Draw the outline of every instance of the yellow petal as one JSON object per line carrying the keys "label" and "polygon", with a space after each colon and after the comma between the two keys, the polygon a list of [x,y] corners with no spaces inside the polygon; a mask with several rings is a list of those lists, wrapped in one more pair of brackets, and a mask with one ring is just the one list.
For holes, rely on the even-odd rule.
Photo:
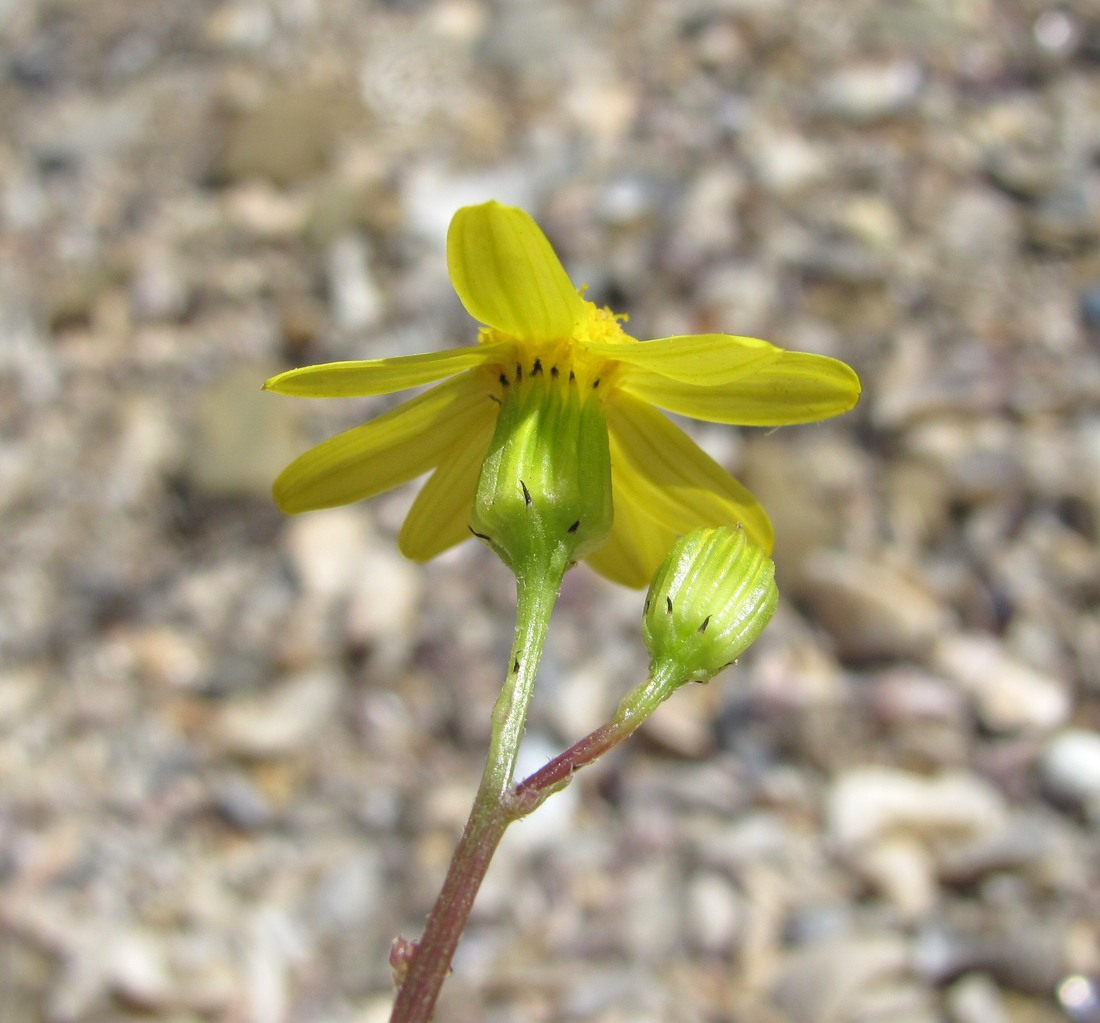
{"label": "yellow petal", "polygon": [[634,396],[672,412],[707,421],[748,426],[769,426],[802,423],[820,420],[846,412],[857,403],[861,389],[858,377],[848,365],[836,359],[807,353],[781,351],[780,358],[727,382],[717,380],[709,384],[670,380],[651,373],[635,372],[620,379],[619,386]]}
{"label": "yellow petal", "polygon": [[720,334],[706,334],[669,337],[650,341],[615,343],[596,343],[584,345],[588,352],[616,361],[622,365],[620,381],[631,381],[636,373],[646,377],[654,374],[689,383],[706,384],[730,381],[778,359],[784,351],[764,340]]}
{"label": "yellow petal", "polygon": [[288,371],[271,378],[263,385],[265,390],[288,395],[311,397],[348,397],[384,394],[436,381],[484,363],[497,356],[503,344],[473,346],[431,353],[363,361],[336,362],[305,367]]}
{"label": "yellow petal", "polygon": [[417,476],[436,466],[457,435],[478,425],[491,402],[469,373],[440,385],[376,419],[331,438],[297,458],[277,478],[273,487],[275,501],[283,512],[292,514],[345,504],[371,497]]}
{"label": "yellow petal", "polygon": [[497,407],[490,402],[485,402],[482,420],[467,430],[460,442],[443,454],[439,465],[417,496],[405,520],[399,536],[399,547],[405,556],[423,563],[471,536],[468,524],[480,470],[493,433]]}
{"label": "yellow petal", "polygon": [[561,340],[571,335],[573,326],[584,316],[584,304],[542,231],[531,217],[520,209],[491,202],[459,209],[452,220],[447,239],[447,257],[451,280],[460,300],[473,318],[511,337],[535,341]]}
{"label": "yellow petal", "polygon": [[678,536],[700,526],[742,525],[754,543],[770,553],[774,537],[771,523],[763,508],[753,495],[666,417],[646,404],[622,393],[606,405],[616,491],[624,490],[661,525]]}
{"label": "yellow petal", "polygon": [[635,588],[646,586],[667,555],[675,539],[675,534],[658,524],[639,506],[629,489],[621,490],[616,486],[614,497],[614,522],[609,536],[599,549],[585,559],[592,568],[613,582]]}

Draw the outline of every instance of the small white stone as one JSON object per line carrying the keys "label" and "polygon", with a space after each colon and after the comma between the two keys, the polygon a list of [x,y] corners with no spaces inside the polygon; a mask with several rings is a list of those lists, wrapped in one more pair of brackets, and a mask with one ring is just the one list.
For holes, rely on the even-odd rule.
{"label": "small white stone", "polygon": [[1069,729],[1059,733],[1050,740],[1042,754],[1041,767],[1043,779],[1055,795],[1074,800],[1084,805],[1086,809],[1100,817],[1100,733],[1084,729]]}
{"label": "small white stone", "polygon": [[828,826],[831,837],[843,848],[860,848],[891,834],[912,834],[925,839],[946,839],[969,840],[1003,827],[1006,820],[1006,804],[1000,793],[985,781],[971,774],[954,772],[928,777],[886,766],[862,766],[843,772],[834,781],[828,796]]}
{"label": "small white stone", "polygon": [[786,1018],[795,1023],[839,1023],[844,1020],[867,1018],[855,1011],[856,1005],[868,990],[905,975],[911,955],[906,941],[898,935],[881,934],[821,941],[795,949],[785,956],[773,990],[774,1000]]}
{"label": "small white stone", "polygon": [[938,894],[935,862],[927,847],[915,837],[907,835],[893,835],[873,844],[858,856],[858,868],[908,920],[919,919],[935,906]]}
{"label": "small white stone", "polygon": [[823,179],[828,173],[828,161],[823,150],[800,134],[757,125],[747,132],[746,152],[752,160],[756,174],[764,188],[779,195],[791,195]]}
{"label": "small white stone", "polygon": [[736,940],[743,922],[743,909],[741,897],[728,878],[715,872],[704,872],[691,879],[686,893],[688,922],[690,929],[689,940],[703,950],[712,953],[728,953]]}
{"label": "small white stone", "polygon": [[345,628],[348,639],[355,644],[371,646],[376,666],[383,671],[395,669],[407,653],[415,638],[415,623],[423,592],[423,571],[382,542],[369,546],[353,564],[354,577],[345,617]]}
{"label": "small white stone", "polygon": [[977,633],[961,633],[945,637],[937,643],[933,656],[934,666],[957,683],[974,701],[976,710],[986,728],[999,733],[1045,732],[1055,729],[1067,722],[1072,708],[1070,695],[1064,683],[1053,676],[1041,672],[1011,657],[994,636]]}
{"label": "small white stone", "polygon": [[948,1013],[952,1023],[1009,1023],[1010,1018],[1006,1010],[1000,990],[996,984],[986,973],[971,973],[964,976],[949,987],[946,1000]]}
{"label": "small white stone", "polygon": [[368,522],[359,509],[343,507],[331,509],[293,518],[284,526],[283,541],[298,579],[306,596],[327,600],[346,596],[353,588],[370,539]]}
{"label": "small white stone", "polygon": [[932,910],[938,898],[938,861],[960,846],[1004,829],[1008,808],[998,792],[976,776],[955,772],[929,778],[886,766],[857,767],[838,776],[829,793],[827,810],[829,835],[855,868],[873,884],[909,919],[917,919]]}
{"label": "small white stone", "polygon": [[829,111],[856,123],[865,123],[894,115],[908,108],[917,98],[923,85],[924,76],[918,64],[912,60],[905,59],[879,65],[851,66],[836,73],[822,84],[821,94],[824,108]]}
{"label": "small white stone", "polygon": [[0,731],[17,724],[26,716],[35,700],[42,698],[48,690],[47,681],[48,677],[47,673],[28,666],[10,671],[0,672]]}
{"label": "small white stone", "polygon": [[810,604],[816,617],[831,633],[843,657],[861,660],[922,655],[949,623],[949,615],[943,604],[914,570],[906,571],[885,561],[822,550],[807,557],[800,582],[803,598]]}
{"label": "small white stone", "polygon": [[135,930],[118,936],[112,941],[107,970],[110,985],[115,992],[128,1002],[146,1009],[163,1008],[173,1003],[173,984],[164,949],[155,936],[147,932]]}
{"label": "small white stone", "polygon": [[361,331],[376,325],[383,315],[385,307],[383,295],[374,278],[370,263],[370,253],[366,240],[357,234],[347,234],[335,240],[329,248],[327,264],[330,299],[336,321],[343,328],[350,331]]}
{"label": "small white stone", "polygon": [[220,745],[229,752],[244,756],[269,757],[284,755],[305,746],[318,734],[335,710],[340,694],[340,680],[333,672],[315,671],[296,676],[279,684],[271,690],[236,700],[228,704],[215,719],[212,732]]}

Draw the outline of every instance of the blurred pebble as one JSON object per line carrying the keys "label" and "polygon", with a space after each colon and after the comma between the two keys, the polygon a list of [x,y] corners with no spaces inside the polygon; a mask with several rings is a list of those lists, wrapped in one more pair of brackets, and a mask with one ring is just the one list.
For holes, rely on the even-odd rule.
{"label": "blurred pebble", "polygon": [[363,237],[347,233],[333,241],[328,250],[327,267],[330,299],[336,323],[342,328],[349,331],[367,330],[378,323],[384,312],[384,296],[372,274],[369,247]]}
{"label": "blurred pebble", "polygon": [[745,148],[761,186],[769,192],[781,195],[791,195],[799,192],[828,174],[828,159],[824,150],[801,134],[758,122],[746,130]]}
{"label": "blurred pebble", "polygon": [[1063,56],[1071,52],[1079,40],[1081,32],[1079,23],[1073,15],[1065,10],[1049,9],[1040,14],[1033,23],[1032,30],[1036,43],[1044,50],[1053,55]]}
{"label": "blurred pebble", "polygon": [[1004,800],[993,788],[976,776],[955,771],[928,778],[885,766],[865,766],[848,770],[835,777],[827,793],[826,812],[829,835],[840,851],[908,917],[918,917],[931,909],[938,895],[937,858],[953,848],[1002,829],[1007,815]]}
{"label": "blurred pebble", "polygon": [[307,663],[323,655],[333,629],[339,628],[346,643],[352,648],[370,650],[375,668],[382,673],[394,670],[406,655],[415,638],[414,618],[423,592],[423,578],[414,565],[399,555],[384,536],[374,534],[369,518],[360,507],[353,506],[326,510],[290,519],[283,531],[283,544],[305,597],[298,615],[281,637],[283,652],[292,663]]}
{"label": "blurred pebble", "polygon": [[154,243],[141,250],[138,263],[130,287],[134,313],[139,319],[173,321],[181,318],[187,310],[191,298],[188,284],[184,277],[178,258],[167,246],[161,243]]}
{"label": "blurred pebble", "polygon": [[1040,885],[1058,889],[1076,887],[1084,867],[1075,836],[1059,819],[1052,819],[1049,812],[1019,811],[1012,814],[1005,826],[940,850],[937,854],[939,873],[944,880],[952,884],[970,885],[982,878],[999,872],[1029,879]]}
{"label": "blurred pebble", "polygon": [[854,1008],[862,995],[887,979],[903,976],[908,967],[909,953],[906,941],[897,935],[882,934],[873,936],[836,938],[796,949],[783,958],[772,991],[775,1004],[794,1023],[833,1023],[854,1018]]}
{"label": "blurred pebble", "polygon": [[612,179],[605,184],[601,193],[599,204],[600,216],[609,224],[620,228],[632,225],[636,225],[652,215],[658,199],[653,182],[639,175],[624,175]]}
{"label": "blurred pebble", "polygon": [[906,920],[918,919],[930,912],[936,905],[939,895],[935,862],[926,844],[917,836],[900,834],[892,836],[885,836],[863,848],[853,857],[853,861],[862,875],[885,897]]}
{"label": "blurred pebble", "polygon": [[1061,251],[1086,243],[1100,235],[1100,183],[1092,179],[1075,178],[1064,182],[1052,190],[1040,196],[1030,210],[1026,222],[1029,241],[1040,247]]}
{"label": "blurred pebble", "polygon": [[713,872],[704,872],[695,875],[687,884],[685,905],[687,934],[690,943],[706,952],[716,954],[728,954],[736,940],[743,918],[742,899],[727,877]]}
{"label": "blurred pebble", "polygon": [[990,258],[1010,259],[1018,247],[1021,233],[1018,216],[1011,200],[987,187],[960,191],[953,197],[945,211],[940,226],[939,235],[946,250],[953,256],[974,260],[983,252]]}
{"label": "blurred pebble", "polygon": [[378,851],[371,845],[360,850],[347,852],[330,865],[319,879],[311,900],[311,908],[326,926],[352,930],[360,928],[376,914],[385,891],[383,868]]}
{"label": "blurred pebble", "polygon": [[538,209],[531,178],[522,166],[505,164],[466,174],[446,172],[433,162],[425,165],[409,168],[401,178],[401,193],[407,227],[435,245],[443,245],[454,210],[460,207],[493,199],[531,211]]}
{"label": "blurred pebble", "polygon": [[946,1000],[948,1013],[951,1023],[1012,1023],[1006,1011],[1003,998],[999,989],[989,976],[979,973],[968,973],[952,984],[947,992]]}
{"label": "blurred pebble", "polygon": [[33,703],[45,693],[47,686],[47,676],[45,672],[28,665],[21,668],[0,672],[0,731],[18,723],[30,709]]}
{"label": "blurred pebble", "polygon": [[[1059,173],[1057,161],[1051,159],[1049,151],[1036,144],[1027,146],[994,144],[985,155],[984,163],[991,180],[1009,195],[1033,199],[1052,190],[1057,184]],[[1035,115],[1035,128],[1041,129],[1045,122],[1041,115]]]}
{"label": "blurred pebble", "polygon": [[669,857],[654,856],[631,865],[624,877],[624,891],[628,893],[628,899],[620,917],[625,945],[637,962],[653,966],[666,960],[679,943],[677,923],[679,906],[673,896],[677,866]]}
{"label": "blurred pebble", "polygon": [[683,249],[690,247],[695,255],[706,254],[723,255],[729,252],[737,240],[740,230],[737,204],[742,199],[747,187],[744,175],[731,166],[721,166],[704,170],[696,177],[682,201],[679,229]]}
{"label": "blurred pebble", "polygon": [[182,630],[162,626],[143,629],[125,637],[136,667],[142,677],[155,684],[171,690],[188,690],[200,685],[204,677],[203,666],[209,653],[200,648],[194,637],[185,635]]}
{"label": "blurred pebble", "polygon": [[270,501],[271,483],[282,469],[307,446],[299,426],[303,415],[300,403],[260,390],[264,381],[281,367],[250,363],[238,363],[208,386],[196,403],[193,437],[187,451],[185,478],[199,493],[211,496],[248,496]]}
{"label": "blurred pebble", "polygon": [[219,747],[229,753],[247,757],[279,757],[304,749],[313,741],[336,710],[342,688],[340,677],[333,670],[319,669],[280,681],[261,693],[237,698],[220,708],[212,724],[211,733]]}
{"label": "blurred pebble", "polygon": [[846,198],[838,207],[834,214],[835,221],[838,227],[853,238],[875,250],[888,251],[897,244],[902,234],[902,227],[894,206],[876,194],[857,194]]}
{"label": "blurred pebble", "polygon": [[273,88],[229,119],[211,168],[211,177],[220,182],[236,182],[256,178],[265,179],[279,186],[287,186],[315,176],[327,169],[334,155],[340,134],[354,123],[360,112],[353,92],[295,82],[290,85]]}
{"label": "blurred pebble", "polygon": [[[229,223],[256,238],[271,241],[299,237],[309,215],[309,208],[300,195],[284,193],[265,180],[248,179],[228,189],[224,202],[225,218]],[[256,287],[258,283],[255,278],[256,266],[250,262],[243,265],[224,267],[217,285],[228,294],[246,292]]]}
{"label": "blurred pebble", "polygon": [[1100,732],[1083,729],[1068,729],[1057,734],[1048,741],[1041,756],[1039,766],[1044,783],[1056,797],[1078,804],[1094,819],[1100,821]]}
{"label": "blurred pebble", "polygon": [[1059,679],[1034,669],[1012,658],[994,636],[976,633],[959,633],[943,637],[936,643],[931,662],[974,700],[976,711],[984,726],[997,733],[1022,733],[1050,731],[1065,723],[1071,711],[1071,701],[1066,686]]}
{"label": "blurred pebble", "polygon": [[772,275],[759,267],[744,263],[727,260],[716,260],[701,274],[697,284],[700,300],[719,322],[735,321],[746,331],[760,330],[771,314],[778,296],[778,284]]}
{"label": "blurred pebble", "polygon": [[207,39],[216,46],[246,50],[257,50],[270,41],[274,27],[274,17],[272,11],[265,5],[257,0],[241,2],[227,1],[219,4],[206,18],[203,27]]}
{"label": "blurred pebble", "polygon": [[852,661],[921,656],[948,624],[948,615],[944,606],[914,574],[904,572],[883,561],[874,561],[849,553],[818,551],[805,560],[798,594],[807,604],[815,617],[830,633],[842,658]]}
{"label": "blurred pebble", "polygon": [[827,817],[830,835],[842,848],[856,847],[898,830],[926,837],[969,839],[1003,828],[1006,819],[1004,800],[995,789],[976,775],[954,772],[928,777],[890,767],[869,765],[852,768],[838,775],[830,787],[827,804]]}
{"label": "blurred pebble", "polygon": [[1065,978],[1058,986],[1057,991],[1058,1001],[1073,1023],[1100,1023],[1100,983],[1096,979],[1077,974]]}
{"label": "blurred pebble", "polygon": [[424,592],[424,577],[418,566],[398,554],[389,543],[380,538],[369,546],[355,566],[356,570],[343,621],[346,637],[352,645],[370,649],[376,670],[383,674],[395,671],[408,655],[417,640],[417,618]]}
{"label": "blurred pebble", "polygon": [[328,601],[346,597],[359,578],[360,566],[371,542],[369,522],[360,507],[348,506],[291,517],[282,530],[281,538],[302,591],[308,598]]}
{"label": "blurred pebble", "polygon": [[215,784],[211,796],[214,808],[232,825],[245,831],[256,831],[266,826],[272,820],[272,809],[268,799],[248,778],[240,774],[235,774]]}
{"label": "blurred pebble", "polygon": [[872,704],[879,718],[889,723],[942,721],[955,722],[965,720],[965,703],[957,690],[944,680],[912,668],[895,668],[875,676],[869,696]]}
{"label": "blurred pebble", "polygon": [[964,974],[975,971],[987,974],[1004,989],[1050,997],[1067,972],[1066,944],[1070,929],[1065,920],[1028,917],[1024,920],[993,922],[981,931],[954,931],[939,923],[927,927],[918,935],[913,952],[913,966],[919,973],[935,983],[942,983]]}
{"label": "blurred pebble", "polygon": [[924,82],[924,75],[919,65],[912,60],[903,59],[877,65],[868,64],[847,67],[825,78],[820,84],[819,101],[823,110],[856,124],[865,124],[901,113],[911,107],[918,98]]}
{"label": "blurred pebble", "polygon": [[131,1006],[149,1011],[167,1008],[175,1001],[174,992],[165,950],[161,942],[149,932],[134,930],[116,937],[110,944],[108,971],[109,981],[115,993]]}
{"label": "blurred pebble", "polygon": [[1091,329],[1100,330],[1100,284],[1091,284],[1084,289],[1080,298],[1080,310],[1082,319],[1087,327]]}
{"label": "blurred pebble", "polygon": [[291,985],[291,968],[304,958],[298,921],[292,919],[284,909],[273,906],[267,906],[255,912],[244,924],[243,944],[247,967],[245,971],[243,988],[251,1019],[259,1023],[279,1023],[288,1018],[292,994]]}

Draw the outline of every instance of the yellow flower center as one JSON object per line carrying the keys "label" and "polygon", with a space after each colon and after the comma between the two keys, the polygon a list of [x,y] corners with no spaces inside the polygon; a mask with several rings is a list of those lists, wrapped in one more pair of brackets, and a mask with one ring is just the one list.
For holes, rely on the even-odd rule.
{"label": "yellow flower center", "polygon": [[607,307],[598,307],[592,302],[585,300],[583,304],[587,315],[586,319],[577,325],[574,332],[574,340],[579,343],[622,343],[635,342],[635,340],[623,331],[621,324],[629,319],[627,314],[615,314]]}
{"label": "yellow flower center", "polygon": [[[489,327],[480,328],[478,342],[484,344],[511,341],[513,346],[510,358],[488,368],[498,388],[506,388],[541,375],[597,392],[602,400],[610,390],[617,367],[616,361],[588,352],[588,344],[638,343],[625,333],[621,325],[628,317],[624,314],[615,314],[610,309],[585,300],[583,304],[586,316],[574,327],[571,336],[560,340],[540,341],[521,340]],[[500,390],[495,390],[495,396],[500,397]]]}

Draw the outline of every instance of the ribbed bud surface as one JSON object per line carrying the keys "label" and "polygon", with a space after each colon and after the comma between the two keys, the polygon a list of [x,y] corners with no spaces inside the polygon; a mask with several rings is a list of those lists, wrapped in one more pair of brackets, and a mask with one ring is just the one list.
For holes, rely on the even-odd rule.
{"label": "ribbed bud surface", "polygon": [[646,600],[642,632],[651,656],[651,676],[665,678],[676,685],[689,681],[706,681],[737,659],[758,636],[775,612],[779,595],[774,580],[774,565],[761,549],[749,541],[743,529],[722,527],[696,530],[678,540],[653,579]]}
{"label": "ribbed bud surface", "polygon": [[538,363],[525,374],[521,370],[505,384],[497,425],[478,481],[470,528],[514,570],[558,560],[563,552],[569,564],[594,551],[607,537],[613,521],[610,457],[606,422],[602,407],[593,390],[564,373],[546,373]]}

